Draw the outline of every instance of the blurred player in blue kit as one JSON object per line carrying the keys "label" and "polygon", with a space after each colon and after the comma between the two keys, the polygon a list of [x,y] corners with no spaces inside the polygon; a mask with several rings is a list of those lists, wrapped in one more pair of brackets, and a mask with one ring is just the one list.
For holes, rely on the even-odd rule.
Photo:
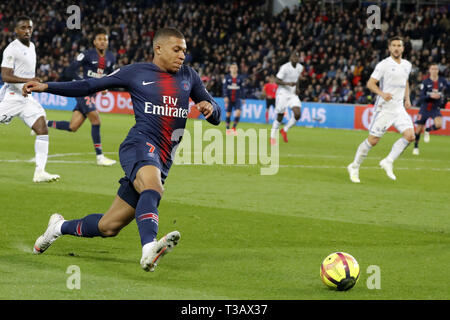
{"label": "blurred player in blue kit", "polygon": [[424,138],[424,142],[427,143],[430,141],[430,132],[441,129],[442,123],[442,115],[440,111],[441,107],[445,106],[445,93],[448,88],[448,84],[445,78],[439,76],[439,69],[437,64],[430,64],[429,71],[430,76],[421,83],[420,108],[416,122],[415,137],[415,143],[413,151],[413,155],[419,155],[419,142],[422,130],[424,129],[426,122],[429,118],[432,118],[434,123],[429,127],[425,129]]}
{"label": "blurred player in blue kit", "polygon": [[66,234],[84,237],[109,237],[117,235],[121,229],[129,224],[132,220],[136,220],[141,240],[142,250],[141,267],[148,272],[154,270],[160,258],[173,249],[180,239],[180,233],[174,230],[157,241],[159,219],[158,208],[164,189],[163,185],[173,161],[172,156],[182,137],[189,111],[189,97],[196,103],[196,107],[212,125],[219,125],[221,117],[220,108],[205,88],[197,72],[183,64],[186,51],[186,42],[182,33],[173,28],[162,28],[156,32],[153,41],[154,58],[153,63],[136,63],[122,67],[105,77],[79,81],[42,83],[31,81],[24,85],[23,95],[36,91],[40,92],[44,91],[65,96],[85,96],[110,88],[125,88],[131,94],[136,122],[119,148],[119,159],[126,176],[119,180],[120,186],[111,206],[105,214],[91,214],[81,219],[67,221],[59,214],[52,214],[46,232],[36,240],[33,251],[37,254],[43,253],[59,236]]}
{"label": "blurred player in blue kit", "polygon": [[[100,78],[105,76],[113,71],[116,59],[113,53],[107,50],[108,46],[108,36],[106,30],[102,28],[95,29],[93,43],[95,48],[86,50],[78,55],[73,63],[69,66],[68,73],[72,79],[77,80],[96,78]],[[97,165],[110,166],[117,162],[103,155],[100,130],[100,117],[95,105],[96,93],[83,97],[76,97],[77,103],[73,111],[72,117],[70,121],[55,121],[51,120],[47,122],[48,127],[72,132],[76,132],[82,125],[87,117],[91,123],[91,135],[97,158]],[[83,79],[78,75],[78,71],[81,67],[83,71]]]}
{"label": "blurred player in blue kit", "polygon": [[[238,67],[236,63],[232,63],[229,68],[230,73],[226,75],[223,81],[223,93],[225,106],[226,116],[226,134],[232,134],[236,135],[236,127],[239,122],[241,114],[241,108],[243,103],[245,103],[244,96],[245,98],[244,77],[238,74]],[[234,121],[232,129],[230,129],[231,115],[234,109]]]}

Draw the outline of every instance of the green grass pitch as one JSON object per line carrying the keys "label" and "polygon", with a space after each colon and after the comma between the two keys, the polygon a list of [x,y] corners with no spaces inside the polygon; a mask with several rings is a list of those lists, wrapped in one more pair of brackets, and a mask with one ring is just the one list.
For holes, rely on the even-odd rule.
{"label": "green grass pitch", "polygon": [[[389,180],[378,163],[389,151],[398,134],[389,132],[370,153],[360,171],[361,184],[351,184],[345,167],[352,161],[357,145],[367,136],[367,132],[359,131],[295,127],[289,131],[289,142],[280,144],[280,169],[276,175],[260,175],[260,165],[173,165],[165,186],[166,190],[159,208],[160,236],[173,230],[180,230],[182,237],[179,245],[161,261],[154,273],[145,273],[140,267],[141,250],[136,223],[132,222],[115,238],[97,238],[89,239],[66,236],[60,238],[43,255],[35,256],[31,252],[35,239],[45,230],[50,214],[58,211],[67,219],[80,218],[92,213],[103,213],[108,209],[118,188],[117,182],[123,173],[119,163],[112,167],[97,167],[90,135],[90,124],[86,123],[76,134],[50,129],[50,154],[47,171],[61,175],[60,182],[48,184],[33,184],[34,164],[29,161],[34,155],[34,137],[30,136],[30,130],[17,118],[9,125],[0,125],[0,189],[1,203],[0,226],[0,299],[265,299],[286,300],[313,299],[450,299],[447,267],[450,261],[450,137],[432,136],[429,144],[421,143],[421,156],[413,156],[409,147],[395,163],[396,182]],[[325,257],[336,250],[352,254],[360,263],[361,275],[356,287],[347,292],[333,292],[323,285],[319,276],[319,267]],[[118,147],[135,121],[132,116],[102,114],[102,139],[104,151],[108,157],[118,160]],[[66,284],[70,275],[66,271],[70,265],[79,266],[81,273],[80,289],[68,289]],[[367,284],[371,282],[370,266],[379,266],[381,289],[370,289]],[[69,120],[71,112],[48,111],[48,119]],[[269,125],[256,125],[240,123],[239,128],[271,129]],[[189,119],[187,129],[192,130],[194,121]],[[212,127],[204,121],[203,130]]]}

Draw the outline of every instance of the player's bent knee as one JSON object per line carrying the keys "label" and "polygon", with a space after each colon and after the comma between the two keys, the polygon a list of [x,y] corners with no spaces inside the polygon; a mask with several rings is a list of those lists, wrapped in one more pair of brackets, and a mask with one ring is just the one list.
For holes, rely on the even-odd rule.
{"label": "player's bent knee", "polygon": [[97,119],[91,120],[91,124],[94,125],[100,125],[101,123],[100,119],[98,117]]}
{"label": "player's bent knee", "polygon": [[162,197],[164,190],[163,185],[161,181],[161,175],[160,170],[156,167],[152,165],[147,165],[140,168],[137,173],[134,181],[133,182],[133,186],[138,193],[144,192],[142,191],[150,189],[157,191]]}
{"label": "player's bent knee", "polygon": [[372,136],[368,136],[370,137],[367,139],[369,143],[372,147],[376,145],[377,145],[378,141],[379,143],[380,138]]}
{"label": "player's bent knee", "polygon": [[142,177],[136,177],[136,178],[133,184],[137,192],[140,193],[144,191],[145,190],[149,190],[149,189],[157,191],[161,196],[162,196],[164,192],[164,188],[161,182],[159,181],[153,181],[156,179],[142,179]]}
{"label": "player's bent knee", "polygon": [[138,193],[142,193],[145,190],[154,190],[160,194],[162,196],[164,192],[164,188],[160,182],[160,184],[154,183],[145,182],[139,181],[137,183],[136,179],[133,185]]}
{"label": "player's bent knee", "polygon": [[404,138],[409,142],[410,142],[410,143],[415,141],[415,135],[408,135]]}
{"label": "player's bent knee", "polygon": [[37,128],[32,130],[36,133],[37,136],[42,135],[48,135],[48,129],[46,128]]}
{"label": "player's bent knee", "polygon": [[280,113],[282,114],[277,114],[277,120],[278,122],[282,122],[284,115],[284,113]]}
{"label": "player's bent knee", "polygon": [[102,230],[100,231],[103,237],[114,237],[118,235],[120,231],[120,229],[109,229],[105,230]]}
{"label": "player's bent knee", "polygon": [[41,117],[33,124],[32,129],[36,134],[37,135],[48,135],[48,128],[45,121],[43,117]]}
{"label": "player's bent knee", "polygon": [[120,229],[118,230],[106,229],[108,230],[100,230],[100,231],[102,235],[102,237],[107,238],[109,238],[114,237],[118,235],[120,231]]}
{"label": "player's bent knee", "polygon": [[99,230],[103,237],[112,237],[117,236],[123,227],[124,226],[121,226],[116,223],[103,223],[100,221],[98,226]]}

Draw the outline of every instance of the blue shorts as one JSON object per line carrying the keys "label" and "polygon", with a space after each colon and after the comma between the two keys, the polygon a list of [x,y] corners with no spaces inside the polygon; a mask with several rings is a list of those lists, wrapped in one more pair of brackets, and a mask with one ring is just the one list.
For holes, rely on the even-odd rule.
{"label": "blue shorts", "polygon": [[232,112],[233,109],[237,110],[241,110],[241,101],[240,99],[236,99],[234,102],[230,102],[232,101],[230,100],[226,109],[226,112]]}
{"label": "blue shorts", "polygon": [[171,163],[163,165],[160,155],[160,151],[156,145],[145,136],[141,136],[129,136],[121,143],[119,150],[119,157],[121,165],[127,178],[133,183],[140,168],[147,165],[151,165],[157,167],[161,173],[161,181],[163,185],[166,179]]}
{"label": "blue shorts", "polygon": [[75,111],[75,110],[80,112],[86,117],[88,113],[93,112],[91,111],[96,111],[96,107],[95,102],[96,95],[91,95],[93,96],[80,97],[76,97],[77,104],[76,105],[73,111]]}
{"label": "blue shorts", "polygon": [[135,189],[133,185],[129,179],[125,176],[119,180],[120,187],[119,188],[117,194],[121,199],[128,203],[131,207],[136,208],[138,200],[140,195],[139,194]]}
{"label": "blue shorts", "polygon": [[435,109],[429,110],[422,110],[422,108],[419,112],[416,120],[415,123],[420,125],[424,125],[428,119],[428,118],[432,118],[433,119],[437,117],[442,117],[442,115],[440,111],[440,109],[436,108]]}

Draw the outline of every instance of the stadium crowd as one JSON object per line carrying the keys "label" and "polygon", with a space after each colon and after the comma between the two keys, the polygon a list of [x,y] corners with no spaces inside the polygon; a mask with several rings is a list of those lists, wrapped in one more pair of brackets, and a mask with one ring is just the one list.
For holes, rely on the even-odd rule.
{"label": "stadium crowd", "polygon": [[307,101],[353,103],[371,103],[373,99],[365,84],[378,61],[388,56],[387,39],[396,34],[405,38],[405,58],[412,62],[413,70],[410,79],[413,106],[417,101],[419,83],[426,77],[428,65],[432,62],[437,63],[441,74],[448,78],[450,74],[448,34],[450,30],[449,6],[421,6],[417,12],[413,7],[398,13],[395,7],[382,9],[381,28],[371,30],[366,27],[366,7],[359,7],[357,2],[340,6],[326,4],[323,8],[314,1],[303,1],[295,10],[286,9],[276,15],[270,14],[265,1],[195,1],[191,0],[163,1],[159,0],[121,1],[78,1],[81,11],[81,29],[68,30],[66,23],[68,18],[67,7],[73,4],[68,0],[51,1],[16,0],[14,7],[4,3],[0,3],[0,52],[14,39],[13,18],[25,14],[33,19],[35,26],[33,37],[38,57],[37,76],[46,81],[67,81],[66,69],[78,53],[92,46],[93,30],[100,25],[109,30],[110,40],[109,47],[117,56],[117,67],[134,62],[152,61],[152,37],[157,29],[164,26],[172,26],[180,29],[186,37],[188,49],[185,63],[190,64],[198,71],[207,87],[214,96],[222,96],[222,80],[231,62],[238,62],[239,72],[246,77],[246,98],[262,98],[262,87],[268,80],[268,76],[276,74],[280,65],[288,60],[289,52],[296,48],[300,53],[300,63],[304,65],[301,99]]}

